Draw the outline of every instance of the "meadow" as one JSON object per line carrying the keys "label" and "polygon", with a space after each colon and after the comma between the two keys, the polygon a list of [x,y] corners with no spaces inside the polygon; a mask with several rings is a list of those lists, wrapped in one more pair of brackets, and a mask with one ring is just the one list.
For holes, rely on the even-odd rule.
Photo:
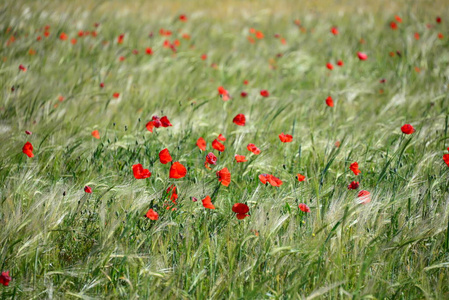
{"label": "meadow", "polygon": [[0,299],[449,299],[449,6],[443,1],[307,1],[179,1],[46,1],[6,0],[0,3]]}

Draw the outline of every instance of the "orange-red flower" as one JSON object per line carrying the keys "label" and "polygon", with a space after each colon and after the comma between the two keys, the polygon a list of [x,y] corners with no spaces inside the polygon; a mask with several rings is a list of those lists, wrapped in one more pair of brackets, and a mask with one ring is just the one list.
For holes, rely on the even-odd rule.
{"label": "orange-red flower", "polygon": [[162,150],[161,150],[159,154],[159,158],[161,163],[164,164],[166,164],[172,161],[172,158],[170,154],[168,149],[166,148]]}
{"label": "orange-red flower", "polygon": [[170,170],[169,174],[169,178],[172,178],[177,179],[182,178],[186,176],[187,172],[186,168],[180,163],[178,162],[174,162],[171,167]]}
{"label": "orange-red flower", "polygon": [[414,133],[415,131],[415,130],[413,126],[409,124],[406,124],[401,127],[401,130],[403,133],[408,135]]}
{"label": "orange-red flower", "polygon": [[370,202],[371,200],[370,196],[370,192],[365,190],[361,190],[358,194],[358,202],[362,204],[366,204]]}
{"label": "orange-red flower", "polygon": [[146,217],[151,220],[155,221],[159,219],[159,216],[157,212],[152,209],[148,209],[150,210],[146,213]]}
{"label": "orange-red flower", "polygon": [[356,182],[357,181],[353,181],[348,185],[348,189],[350,189],[354,190],[358,188],[359,187],[359,183],[358,181]]}
{"label": "orange-red flower", "polygon": [[298,173],[296,176],[297,180],[300,182],[305,181],[306,176],[305,178],[305,176]]}
{"label": "orange-red flower", "polygon": [[231,174],[227,168],[226,167],[221,170],[217,172],[216,173],[217,176],[219,181],[223,185],[227,187],[230,184],[231,180]]}
{"label": "orange-red flower", "polygon": [[225,150],[225,146],[216,139],[212,142],[212,147],[218,151],[223,152]]}
{"label": "orange-red flower", "polygon": [[362,52],[357,52],[357,55],[360,60],[367,60],[368,57],[367,54],[366,54]]}
{"label": "orange-red flower", "polygon": [[202,198],[202,203],[205,208],[210,209],[215,209],[215,206],[212,204],[210,196],[206,196],[203,200]]}
{"label": "orange-red flower", "polygon": [[33,147],[31,143],[30,142],[26,142],[22,149],[22,152],[27,155],[27,156],[31,158],[34,157],[33,151]]}
{"label": "orange-red flower", "polygon": [[235,158],[236,162],[245,162],[247,161],[246,157],[242,155],[237,155],[236,153]]}
{"label": "orange-red flower", "polygon": [[100,139],[100,135],[98,130],[93,130],[95,131],[91,131],[93,132],[91,133],[94,138],[99,139]]}
{"label": "orange-red flower", "polygon": [[279,136],[279,140],[280,138],[281,142],[286,143],[292,142],[293,137],[291,136],[293,135],[290,135],[282,133]]}
{"label": "orange-red flower", "polygon": [[247,145],[247,148],[248,150],[256,155],[260,154],[260,149],[253,144],[251,143]]}
{"label": "orange-red flower", "polygon": [[234,123],[239,126],[245,126],[246,119],[244,114],[238,114],[234,117],[233,122]]}
{"label": "orange-red flower", "polygon": [[177,188],[174,184],[172,184],[167,188],[166,193],[170,196],[170,200],[175,204],[176,204],[176,200],[178,199]]}
{"label": "orange-red flower", "polygon": [[276,187],[282,185],[283,183],[280,179],[272,175],[268,174],[260,174],[258,177],[260,181],[264,184],[270,183],[269,184]]}
{"label": "orange-red flower", "polygon": [[260,93],[260,95],[264,97],[267,97],[271,94],[266,90],[261,90]]}
{"label": "orange-red flower", "polygon": [[11,281],[11,277],[9,275],[9,271],[5,271],[7,272],[2,272],[0,276],[0,284],[4,285],[5,286],[9,286],[9,282]]}
{"label": "orange-red flower", "polygon": [[309,207],[305,204],[304,203],[300,203],[298,206],[301,211],[308,213],[311,211]]}
{"label": "orange-red flower", "polygon": [[137,164],[132,166],[133,172],[134,177],[137,179],[143,179],[148,178],[151,176],[151,172],[147,169],[144,169],[142,165],[141,164]]}
{"label": "orange-red flower", "polygon": [[196,144],[200,150],[205,151],[206,149],[206,140],[205,142],[204,138],[200,137],[197,141]]}
{"label": "orange-red flower", "polygon": [[353,171],[353,172],[356,176],[360,174],[362,172],[357,168],[359,167],[357,162],[355,162],[350,165],[350,170]]}
{"label": "orange-red flower", "polygon": [[232,210],[236,215],[237,219],[241,220],[249,216],[247,213],[249,212],[249,208],[246,204],[242,203],[237,203],[233,205]]}
{"label": "orange-red flower", "polygon": [[210,153],[206,155],[206,163],[213,165],[215,165],[217,160],[217,158],[211,151]]}

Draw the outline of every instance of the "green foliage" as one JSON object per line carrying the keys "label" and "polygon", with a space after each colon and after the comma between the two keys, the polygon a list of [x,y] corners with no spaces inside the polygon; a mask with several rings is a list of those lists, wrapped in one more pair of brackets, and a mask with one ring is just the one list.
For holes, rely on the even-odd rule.
{"label": "green foliage", "polygon": [[[394,32],[389,26],[395,15],[384,11],[319,15],[309,11],[245,11],[228,18],[213,17],[192,3],[186,24],[179,21],[176,14],[147,17],[143,9],[126,15],[98,4],[89,9],[80,4],[52,1],[41,5],[32,1],[6,1],[0,5],[0,83],[2,90],[0,105],[0,271],[10,270],[12,279],[9,287],[0,286],[0,296],[7,298],[231,299],[396,298],[448,298],[449,209],[449,169],[442,159],[448,145],[448,21],[436,25],[434,12],[422,5],[418,14],[411,9],[398,12],[404,20]],[[157,153],[167,147],[174,159],[187,167],[187,176],[181,179],[168,179],[170,164],[161,165]],[[144,127],[153,115],[168,116],[174,127],[156,128],[152,134]],[[357,204],[357,192],[346,188],[351,181],[360,181],[360,188],[371,192],[371,203]],[[238,221],[230,208],[239,201],[250,206],[250,217]],[[258,174],[273,174],[284,182],[279,188],[260,184]],[[219,184],[215,173],[226,166],[233,176],[229,188]],[[152,177],[140,180],[133,178],[132,165],[139,163],[150,170]],[[221,133],[227,138],[223,154],[211,149],[211,143]],[[218,155],[217,165],[206,170],[203,163],[209,150]],[[265,37],[252,44],[247,39],[250,27],[262,31]],[[175,183],[179,194],[176,206],[170,201],[166,188]],[[181,41],[176,53],[162,46],[165,39]],[[34,144],[34,158],[27,157],[21,150],[27,140]],[[220,85],[228,90],[233,98],[225,103],[216,91]],[[243,128],[232,123],[232,118],[242,112],[248,120]],[[217,210],[205,210],[200,201],[209,194]],[[417,129],[412,135],[402,135],[400,127],[408,122]],[[208,149],[204,154],[194,144],[200,136],[207,140]],[[150,207],[160,214],[156,222],[144,217]],[[293,134],[293,143],[280,143],[279,133]],[[340,59],[345,65],[328,71],[325,64]],[[355,177],[348,166],[357,160],[362,173]],[[260,155],[251,154],[245,147],[252,142],[261,149]],[[306,203],[312,210],[307,215],[298,209],[298,203]],[[249,162],[235,163],[234,154],[246,155]],[[357,51],[367,52],[369,60],[359,62]],[[173,31],[172,37],[160,36],[160,27]],[[331,94],[336,106],[326,107],[325,98]],[[336,24],[341,34],[334,36],[328,30]],[[302,183],[294,178],[298,172],[307,177]],[[91,195],[82,191],[86,184],[94,189]],[[284,45],[273,35],[280,34],[288,42]],[[99,130],[100,140],[92,138],[91,131]],[[260,96],[262,88],[270,92],[268,99]],[[78,38],[78,31],[97,32]],[[125,34],[123,45],[117,43],[118,35]],[[70,37],[64,41],[58,38],[63,31]],[[152,47],[154,55],[146,55],[145,48]],[[441,7],[440,16],[447,16],[447,8]],[[420,32],[420,40],[413,39],[414,32]],[[249,93],[247,98],[240,97],[241,90]],[[19,71],[19,64],[27,68],[26,72]],[[47,24],[50,36],[43,36]],[[437,39],[439,31],[446,37]]]}

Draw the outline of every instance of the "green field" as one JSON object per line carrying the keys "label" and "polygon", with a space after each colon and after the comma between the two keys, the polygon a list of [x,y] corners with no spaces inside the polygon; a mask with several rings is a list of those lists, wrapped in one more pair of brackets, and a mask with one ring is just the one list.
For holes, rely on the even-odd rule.
{"label": "green field", "polygon": [[[413,299],[449,299],[449,7],[445,1],[306,1],[174,1],[3,1],[0,5],[0,273],[0,299]],[[139,163],[152,174],[140,180],[132,168]],[[228,187],[216,175],[226,167],[232,175]],[[236,202],[246,204],[250,210],[237,216],[231,209]],[[158,153],[167,148],[173,160],[163,165]],[[170,176],[179,163],[186,167],[186,175]],[[240,127],[232,121],[237,114],[244,114],[247,123]],[[221,133],[225,150],[220,152],[212,146]],[[172,126],[162,125],[151,117],[167,117]],[[216,156],[216,164],[204,165],[209,152]],[[206,150],[200,150],[196,142],[201,136],[206,142]],[[281,143],[281,133],[292,135],[292,142]],[[250,142],[261,151],[258,155],[247,150]],[[407,123],[415,129],[404,134],[400,128]],[[234,155],[245,155],[246,162],[237,162]],[[360,59],[357,53],[366,53],[367,60]],[[33,151],[23,146],[31,142]],[[212,204],[202,203],[209,196]],[[349,190],[351,182],[360,184]]]}

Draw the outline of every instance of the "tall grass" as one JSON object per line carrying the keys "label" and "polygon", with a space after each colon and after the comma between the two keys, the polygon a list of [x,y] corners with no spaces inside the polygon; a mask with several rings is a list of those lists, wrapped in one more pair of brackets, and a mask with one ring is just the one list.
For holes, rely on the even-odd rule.
{"label": "tall grass", "polygon": [[[0,271],[10,270],[12,280],[9,287],[0,286],[2,298],[61,298],[180,299],[399,298],[448,298],[449,234],[448,207],[449,169],[442,159],[448,144],[448,32],[447,7],[437,7],[443,23],[435,24],[436,8],[423,3],[394,9],[404,20],[394,32],[389,26],[395,13],[368,1],[358,11],[351,2],[340,5],[341,13],[332,14],[332,5],[304,11],[296,2],[280,2],[278,12],[274,2],[241,4],[225,0],[223,7],[212,10],[210,1],[156,4],[151,12],[143,1],[141,10],[134,10],[119,2],[49,2],[7,1],[1,4],[0,65],[1,98],[0,107]],[[169,179],[169,166],[159,163],[158,152],[165,148],[189,170],[183,179]],[[201,136],[219,159],[210,171],[204,167],[205,154],[194,145]],[[145,125],[153,115],[167,115],[174,127],[146,131]],[[357,201],[357,191],[348,190],[347,185],[354,180],[371,193],[371,202],[362,206]],[[175,183],[180,193],[176,210],[165,209],[166,188]],[[250,217],[238,221],[230,207],[239,201],[249,205]],[[278,188],[259,183],[258,174],[270,173],[284,181]],[[152,172],[150,179],[135,180],[131,166],[139,163]],[[219,184],[215,172],[226,167],[233,173],[229,188]],[[219,155],[210,144],[221,132],[226,138],[226,150]],[[264,32],[265,37],[252,45],[247,39],[250,27]],[[190,197],[202,199],[209,194],[217,210],[208,210]],[[162,47],[164,39],[181,40],[176,54]],[[233,99],[225,103],[217,94],[218,85],[228,89]],[[236,126],[231,119],[240,112],[248,117],[245,127]],[[35,156],[29,159],[21,150],[26,141],[33,143]],[[293,143],[282,144],[277,136],[282,132],[293,134]],[[408,122],[417,129],[412,135],[404,135],[399,128]],[[156,209],[160,218],[155,222],[144,217],[149,208]],[[357,160],[363,174],[355,177],[348,165]],[[262,150],[260,155],[249,154],[246,145],[253,142]],[[345,65],[330,71],[324,65],[342,59]],[[306,203],[312,210],[307,215],[298,209],[298,203]],[[78,31],[97,31],[97,36],[77,37]],[[248,162],[236,164],[234,154],[247,155]],[[331,94],[336,106],[327,108],[324,100]],[[160,27],[173,31],[169,38],[159,35]],[[368,61],[358,61],[357,51],[367,52]],[[187,11],[188,22],[182,24],[177,17]],[[334,36],[328,31],[336,24],[341,34]],[[305,183],[295,180],[297,172],[306,175]],[[94,128],[100,131],[100,141],[90,136]],[[265,88],[272,94],[264,99],[258,93]],[[70,38],[64,42],[57,37],[64,31]],[[82,191],[86,184],[94,189],[91,195]],[[274,35],[279,33],[288,42],[284,45]],[[117,44],[118,35],[125,34],[124,44]],[[154,55],[145,55],[146,47],[153,47]],[[46,25],[50,26],[48,38],[42,36]],[[24,72],[17,70],[20,63],[28,69]],[[414,32],[420,32],[420,40],[414,40]],[[182,33],[190,34],[190,40],[182,39]],[[249,93],[247,98],[240,97],[241,90]]]}

